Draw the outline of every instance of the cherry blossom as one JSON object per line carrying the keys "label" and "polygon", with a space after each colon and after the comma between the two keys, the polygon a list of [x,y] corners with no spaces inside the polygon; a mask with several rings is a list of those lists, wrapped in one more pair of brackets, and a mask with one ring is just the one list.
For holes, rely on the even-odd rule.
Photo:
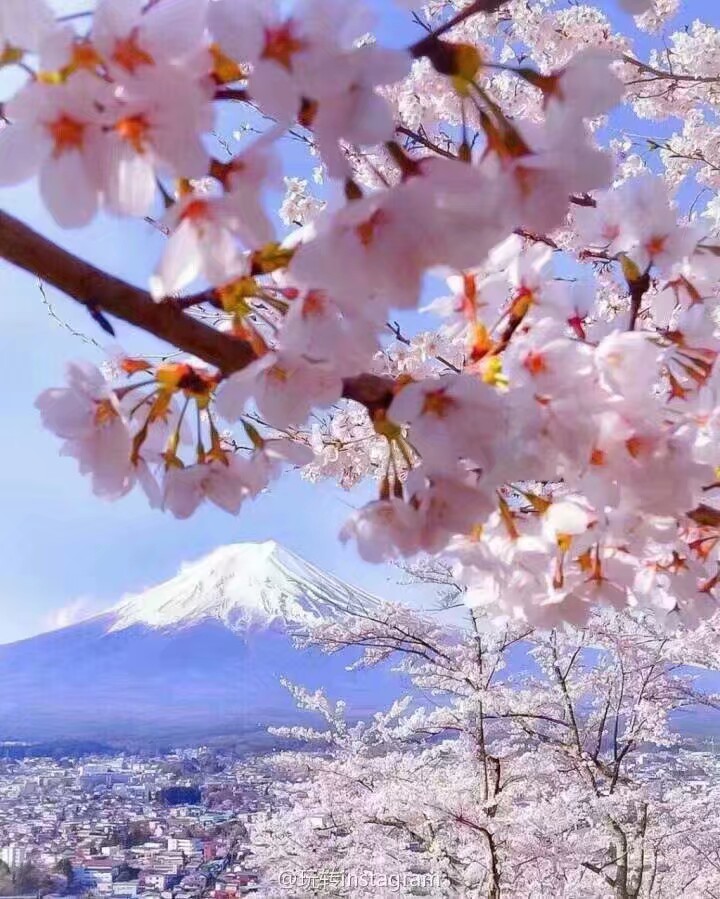
{"label": "cherry blossom", "polygon": [[252,480],[248,461],[233,454],[221,459],[216,459],[186,467],[171,466],[165,474],[163,487],[162,506],[179,519],[189,518],[206,499],[229,513],[237,514],[245,498],[250,495]]}
{"label": "cherry blossom", "polygon": [[417,529],[417,515],[410,506],[397,499],[389,498],[368,504],[350,519],[341,533],[342,541],[355,540],[361,556],[368,561],[375,562],[393,558],[399,553],[403,555],[413,555],[419,550],[419,543]]}
{"label": "cherry blossom", "polygon": [[242,415],[250,399],[254,399],[257,409],[268,423],[277,427],[302,423],[315,405],[328,405],[340,399],[342,387],[341,381],[331,368],[324,364],[307,361],[299,356],[270,352],[231,376],[221,387],[217,395],[216,406],[218,413],[228,421],[237,421]]}
{"label": "cherry blossom", "polygon": [[36,402],[44,425],[64,440],[61,452],[77,459],[81,473],[92,475],[94,493],[113,500],[124,495],[132,488],[135,478],[131,463],[131,434],[127,419],[122,413],[116,396],[99,370],[88,363],[69,363],[67,370],[68,387],[48,389],[39,396]]}
{"label": "cherry blossom", "polygon": [[284,466],[302,467],[310,463],[313,459],[313,451],[307,446],[291,439],[269,437],[261,440],[250,458],[250,474],[249,481],[250,489],[253,495],[260,493],[272,480],[280,476]]}
{"label": "cherry blossom", "polygon": [[[308,713],[308,726],[275,728],[274,734],[299,741],[310,752],[293,749],[275,754],[272,767],[282,783],[283,800],[267,821],[253,828],[252,846],[260,866],[262,892],[282,897],[277,870],[352,872],[391,869],[408,877],[424,872],[433,895],[501,895],[506,890],[529,896],[545,891],[561,897],[603,897],[644,890],[665,898],[717,886],[720,837],[712,811],[717,794],[717,764],[711,752],[697,751],[681,732],[682,713],[715,699],[675,660],[699,661],[698,644],[685,629],[672,638],[645,617],[628,612],[593,614],[585,628],[544,631],[526,627],[491,628],[481,611],[475,611],[466,628],[452,633],[434,616],[390,605],[318,627],[301,644],[360,656],[354,667],[393,666],[408,684],[398,698],[370,720],[356,723],[343,702],[295,684],[285,684],[300,709]],[[441,566],[427,562],[410,569],[410,579],[444,585],[451,603],[459,597],[451,574]],[[377,896],[377,886],[356,876],[357,896]]]}
{"label": "cherry blossom", "polygon": [[150,290],[156,302],[178,293],[202,276],[212,284],[222,284],[240,274],[244,267],[234,227],[239,217],[235,208],[226,196],[216,196],[192,191],[182,198],[175,204],[166,218],[166,226],[172,231],[156,271],[150,280]]}
{"label": "cherry blossom", "polygon": [[649,395],[657,381],[663,356],[662,350],[653,342],[651,337],[640,332],[615,332],[602,339],[595,352],[595,362],[602,379],[612,391],[629,399],[636,398],[641,400]]}
{"label": "cherry blossom", "polygon": [[101,133],[96,104],[102,100],[105,86],[88,74],[81,72],[64,85],[47,85],[37,82],[29,83],[6,105],[5,114],[11,123],[0,130],[0,185],[18,184],[38,173],[41,196],[57,222],[65,227],[78,227],[88,224],[96,213],[99,203],[99,183],[97,163]]}
{"label": "cherry blossom", "polygon": [[258,246],[274,239],[274,229],[264,202],[264,193],[269,189],[278,187],[281,181],[281,166],[274,143],[276,135],[270,131],[263,139],[259,140],[232,159],[222,170],[222,180],[228,192],[227,197],[228,205],[236,210],[238,218],[235,228],[238,235],[248,246]]}
{"label": "cherry blossom", "polygon": [[187,63],[193,56],[202,52],[207,0],[174,0],[148,5],[140,0],[100,0],[93,16],[92,41],[112,72],[124,78],[139,75],[161,63]]}
{"label": "cherry blossom", "polygon": [[[109,103],[105,111],[105,137],[98,147],[100,180],[106,203],[112,210],[122,214],[142,216],[152,212],[157,190],[157,175],[169,173],[186,178],[201,178],[208,172],[209,156],[200,137],[211,130],[213,116],[208,90],[176,68],[154,66],[151,74],[141,69],[136,76],[117,89],[114,102]],[[170,91],[182,90],[183,104],[181,111],[167,106],[167,98]]]}
{"label": "cherry blossom", "polygon": [[627,182],[620,190],[605,195],[599,200],[597,209],[589,209],[575,214],[580,220],[580,231],[588,245],[604,249],[611,254],[628,253],[641,272],[654,265],[662,274],[668,274],[674,265],[693,253],[700,235],[695,227],[678,226],[676,214],[670,204],[666,188],[658,178],[646,177]]}
{"label": "cherry blossom", "polygon": [[428,226],[422,217],[425,206],[423,194],[414,181],[390,191],[359,200],[334,213],[328,212],[319,217],[313,225],[317,235],[299,248],[291,266],[291,273],[303,283],[325,289],[332,295],[340,296],[346,292],[352,293],[356,304],[372,309],[376,305],[380,307],[377,313],[368,312],[369,317],[381,316],[387,307],[412,308],[417,302],[422,274],[429,263],[432,241]]}
{"label": "cherry blossom", "polygon": [[448,375],[443,378],[427,380],[406,386],[395,398],[388,411],[390,419],[409,426],[409,439],[427,464],[450,465],[461,458],[469,459],[487,471],[495,462],[496,435],[504,429],[503,407],[494,390],[477,379],[467,375]]}
{"label": "cherry blossom", "polygon": [[0,45],[5,53],[15,50],[25,50],[35,52],[39,50],[43,40],[53,28],[55,22],[53,12],[45,0],[6,0],[0,11]]}
{"label": "cherry blossom", "polygon": [[354,52],[330,58],[309,77],[304,78],[309,97],[320,98],[313,126],[321,153],[330,175],[337,177],[350,174],[351,168],[338,144],[339,140],[358,146],[377,145],[393,137],[395,127],[391,108],[374,88],[399,81],[408,73],[410,60],[406,54],[373,46],[362,46]]}
{"label": "cherry blossom", "polygon": [[276,3],[261,3],[256,0],[238,4],[223,0],[218,0],[210,6],[210,26],[217,42],[234,57],[253,65],[248,88],[272,116],[287,124],[299,116],[312,122],[323,157],[331,174],[342,175],[350,170],[337,143],[341,139],[361,145],[378,143],[393,136],[394,127],[391,110],[374,89],[378,86],[400,80],[407,72],[409,60],[405,53],[369,46],[353,47],[352,42],[363,35],[372,21],[361,4],[315,0],[298,3],[287,18]]}
{"label": "cherry blossom", "polygon": [[343,308],[326,293],[318,290],[309,290],[301,293],[292,303],[283,324],[279,344],[292,355],[300,355],[318,362],[325,362],[341,375],[357,374],[367,368],[375,354],[380,348],[375,328],[349,307]]}
{"label": "cherry blossom", "polygon": [[531,69],[521,71],[524,77],[543,92],[546,105],[556,106],[560,115],[576,115],[580,117],[591,118],[605,113],[618,103],[623,93],[622,81],[608,72],[609,65],[613,60],[613,53],[595,48],[588,48],[577,53],[571,60],[566,67],[557,72],[546,75],[540,74]]}

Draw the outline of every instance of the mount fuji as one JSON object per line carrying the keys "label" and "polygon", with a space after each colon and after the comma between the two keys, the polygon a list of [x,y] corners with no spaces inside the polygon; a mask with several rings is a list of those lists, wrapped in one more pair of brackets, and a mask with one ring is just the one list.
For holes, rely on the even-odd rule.
{"label": "mount fuji", "polygon": [[0,740],[92,739],[110,741],[227,736],[263,731],[268,724],[308,722],[307,713],[299,712],[280,681],[282,677],[311,689],[326,686],[332,699],[346,699],[350,714],[360,716],[388,705],[402,690],[402,681],[387,670],[347,671],[354,656],[350,651],[329,656],[317,650],[297,650],[292,635],[311,625],[381,608],[379,600],[316,568],[277,544],[271,541],[223,546],[197,562],[185,565],[173,579],[125,600],[107,612],[66,628],[0,647]]}

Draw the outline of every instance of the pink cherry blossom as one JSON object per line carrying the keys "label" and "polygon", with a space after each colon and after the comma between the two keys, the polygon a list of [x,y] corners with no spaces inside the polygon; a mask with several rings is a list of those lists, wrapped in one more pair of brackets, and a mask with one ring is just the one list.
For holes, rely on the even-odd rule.
{"label": "pink cherry blossom", "polygon": [[318,218],[315,237],[299,247],[291,266],[291,273],[301,282],[326,290],[332,295],[340,296],[345,292],[351,292],[359,303],[380,306],[379,316],[390,305],[408,309],[416,304],[422,275],[429,262],[430,234],[421,217],[426,207],[422,193],[413,181],[396,189],[372,196],[344,207],[335,214],[327,213]]}
{"label": "pink cherry blossom", "polygon": [[326,292],[313,290],[301,293],[292,303],[284,321],[279,343],[290,355],[302,355],[314,361],[326,363],[343,376],[356,374],[368,368],[374,355],[380,348],[375,327],[370,322],[366,322],[349,307],[341,308]]}
{"label": "pink cherry blossom", "polygon": [[[156,177],[167,174],[187,178],[200,178],[207,174],[210,158],[200,138],[212,128],[213,113],[207,89],[180,69],[155,65],[150,72],[143,68],[115,91],[114,101],[107,104],[104,116],[104,138],[97,147],[100,182],[107,204],[112,210],[123,214],[142,216],[152,211],[157,191]],[[169,93],[181,89],[184,100],[181,108],[169,106],[166,101]]]}
{"label": "pink cherry blossom", "polygon": [[607,386],[612,390],[626,397],[647,398],[657,381],[663,354],[650,336],[639,332],[614,332],[601,341],[595,353],[595,358],[598,369]]}
{"label": "pink cherry blossom", "polygon": [[276,134],[271,131],[239,154],[228,163],[224,177],[228,193],[227,197],[228,205],[236,211],[237,217],[236,231],[246,245],[253,247],[272,241],[275,236],[275,230],[267,209],[266,191],[278,188],[281,182],[281,164],[275,145]]}
{"label": "pink cherry blossom", "polygon": [[263,440],[262,444],[255,449],[250,460],[251,484],[252,495],[257,495],[273,480],[279,477],[285,466],[304,467],[313,460],[313,452],[309,447],[292,440],[281,438],[269,438]]}
{"label": "pink cherry blossom", "polygon": [[504,429],[503,404],[493,389],[470,375],[448,375],[442,378],[430,379],[409,385],[399,392],[388,410],[389,417],[394,421],[408,426],[410,441],[428,464],[449,465],[461,458],[470,459],[483,469],[491,468],[495,461],[497,435]]}
{"label": "pink cherry blossom", "polygon": [[331,176],[338,177],[350,174],[351,168],[339,145],[339,141],[360,146],[377,145],[393,137],[395,129],[391,107],[378,93],[376,87],[400,81],[408,72],[410,60],[407,54],[372,46],[363,46],[351,53],[338,54],[322,61],[315,71],[306,73],[304,80],[305,89],[310,97],[317,98],[318,106],[313,128],[325,163]]}
{"label": "pink cherry blossom", "polygon": [[294,357],[280,352],[269,352],[240,371],[230,376],[221,386],[217,395],[216,406],[218,413],[228,421],[238,421],[252,398],[261,416],[271,425],[278,427],[302,423],[314,406],[325,406],[337,401],[341,397],[342,387],[340,379],[328,365],[308,361],[299,356]]}
{"label": "pink cherry blossom", "polygon": [[249,86],[250,92],[275,119],[286,124],[294,120],[305,101],[318,110],[313,119],[321,149],[332,174],[344,174],[347,168],[337,145],[341,138],[362,143],[376,143],[393,135],[392,117],[384,101],[374,91],[375,86],[400,79],[407,71],[408,59],[405,54],[368,47],[354,48],[352,42],[363,35],[372,19],[363,4],[322,0],[306,0],[295,5],[290,15],[285,17],[278,3],[253,0],[241,3],[218,0],[210,6],[210,28],[219,44],[235,58],[253,65]]}
{"label": "pink cherry blossom", "polygon": [[411,556],[419,550],[418,517],[412,508],[400,500],[393,499],[375,501],[367,505],[360,510],[347,522],[340,535],[343,542],[353,539],[361,556],[367,561],[376,562],[394,558],[398,555]]}
{"label": "pink cherry blossom", "polygon": [[54,26],[54,17],[52,9],[44,0],[5,0],[0,10],[0,47],[11,47],[34,52],[39,50],[43,40],[51,31]]}
{"label": "pink cherry blossom", "polygon": [[[134,217],[157,261],[128,286],[90,265],[95,236],[84,243],[88,256],[74,258],[4,214],[0,255],[83,304],[107,333],[117,320],[143,329],[169,359],[118,357],[106,379],[81,365],[71,369],[69,385],[40,396],[41,416],[101,495],[118,498],[138,483],[152,505],[184,519],[208,501],[233,513],[292,466],[310,481],[333,478],[345,489],[370,481],[370,502],[354,514],[342,533],[371,561],[445,554],[476,622],[515,627],[593,626],[596,603],[654,614],[666,626],[711,614],[719,596],[718,401],[720,237],[717,90],[720,31],[710,21],[690,21],[674,0],[623,3],[634,23],[599,4],[551,0],[481,4],[426,3],[403,32],[386,24],[384,4],[340,0],[102,0],[89,15],[54,23],[41,0],[7,0],[0,11],[0,63],[6,71],[0,134],[0,187],[37,180],[42,204],[60,227],[105,227],[104,212]],[[644,892],[633,884],[617,887],[619,848],[603,882],[607,846],[579,862],[562,882],[569,895],[598,895],[611,881],[624,896]],[[507,888],[488,884],[488,846],[468,850],[467,895],[539,892],[520,872]],[[546,676],[563,669],[560,630],[537,649]],[[598,820],[608,821],[603,796],[585,796]],[[569,846],[585,831],[574,823],[563,834]],[[464,864],[454,839],[443,859]],[[567,727],[567,707],[545,735]],[[541,893],[558,881],[543,866]],[[496,833],[485,804],[478,825]],[[589,769],[594,749],[573,756]],[[667,895],[686,891],[675,876]],[[551,863],[533,850],[534,865]]]}
{"label": "pink cherry blossom", "polygon": [[100,0],[94,13],[91,36],[93,43],[105,60],[113,73],[123,77],[134,76],[161,63],[187,63],[194,55],[202,52],[207,0],[168,0],[147,6],[142,0]]}
{"label": "pink cherry blossom", "polygon": [[64,440],[61,453],[76,458],[81,473],[91,475],[94,492],[104,498],[115,499],[126,494],[134,486],[135,476],[131,462],[131,436],[127,420],[121,412],[116,396],[99,370],[88,363],[70,363],[67,369],[68,387],[45,390],[36,401],[44,425]]}
{"label": "pink cherry blossom", "polygon": [[162,507],[172,513],[176,518],[183,519],[189,518],[206,499],[228,513],[238,514],[242,504],[250,493],[251,476],[248,461],[230,453],[225,460],[216,459],[182,468],[171,466],[165,474],[163,484]]}
{"label": "pink cherry blossom", "polygon": [[560,104],[566,112],[573,113],[584,118],[592,118],[608,112],[621,100],[623,93],[623,82],[608,69],[614,58],[612,53],[591,47],[579,51],[557,77],[549,95],[549,102]]}
{"label": "pink cherry blossom", "polygon": [[211,284],[220,285],[230,281],[242,272],[243,266],[235,231],[235,224],[238,218],[236,210],[226,198],[192,192],[180,199],[171,210],[166,220],[171,233],[156,271],[150,280],[150,288],[153,298],[158,301],[181,291],[202,276]]}
{"label": "pink cherry blossom", "polygon": [[64,85],[48,85],[37,82],[28,83],[5,107],[5,115],[11,123],[0,130],[0,185],[15,185],[38,173],[41,196],[56,221],[64,227],[78,227],[88,224],[96,214],[99,204],[99,181],[97,166],[101,129],[97,105],[106,95],[106,86],[88,74],[80,73]]}

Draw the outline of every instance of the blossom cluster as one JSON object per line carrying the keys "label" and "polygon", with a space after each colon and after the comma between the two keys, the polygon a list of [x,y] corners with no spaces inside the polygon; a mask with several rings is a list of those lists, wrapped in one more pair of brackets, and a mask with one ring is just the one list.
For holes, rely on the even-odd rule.
{"label": "blossom cluster", "polygon": [[[148,287],[153,301],[211,322],[219,339],[234,341],[239,363],[227,367],[192,358],[157,365],[122,355],[117,379],[83,363],[70,365],[67,386],[47,391],[37,400],[42,416],[101,496],[117,499],[139,484],[153,504],[186,518],[206,499],[234,514],[288,463],[351,485],[368,472],[378,477],[378,498],[353,515],[343,532],[371,562],[423,553],[450,555],[470,602],[537,625],[585,621],[594,603],[643,605],[696,617],[714,609],[720,514],[712,505],[719,467],[716,303],[720,253],[709,219],[683,219],[665,180],[643,171],[631,142],[600,146],[601,121],[626,97],[639,115],[658,115],[660,100],[646,91],[657,80],[691,110],[683,138],[714,152],[702,123],[712,117],[711,77],[694,78],[683,67],[693,42],[710,39],[698,28],[675,41],[680,70],[640,62],[595,6],[558,10],[546,3],[467,4],[449,22],[428,6],[424,36],[405,50],[389,49],[367,35],[374,18],[362,0],[299,0],[290,6],[264,0],[100,0],[87,29],[56,23],[41,0],[18,11],[10,4],[0,18],[5,64],[22,66],[28,79],[4,105],[5,126],[0,131],[0,186],[38,176],[41,197],[60,226],[84,227],[100,212],[157,219],[168,240]],[[441,326],[430,336],[387,342],[394,314],[418,310],[429,273],[446,275],[450,296],[430,304]],[[232,154],[215,154],[212,135],[225,104],[244,111],[248,131],[263,131]],[[285,176],[284,138],[300,135],[312,154],[323,196],[311,196],[306,178]],[[643,28],[674,13],[671,4],[621,0]],[[689,173],[673,176],[672,140],[661,149],[671,185]],[[689,147],[690,165],[705,165],[704,184],[712,165]],[[271,203],[287,189],[278,218]],[[510,20],[498,51],[498,26]]]}
{"label": "blossom cluster", "polygon": [[[720,834],[712,808],[718,797],[718,760],[702,750],[677,728],[696,702],[711,716],[717,700],[689,675],[690,663],[718,664],[706,656],[707,647],[717,647],[717,615],[698,658],[694,638],[680,627],[671,639],[651,616],[600,609],[581,630],[534,631],[526,625],[490,629],[484,614],[475,612],[472,630],[451,632],[431,617],[391,604],[313,628],[305,641],[328,652],[359,651],[361,663],[401,673],[406,692],[369,720],[354,722],[351,707],[295,685],[287,685],[299,708],[311,713],[321,727],[284,727],[272,731],[317,750],[275,753],[272,764],[283,787],[283,802],[251,835],[266,895],[283,897],[272,874],[291,865],[311,871],[327,866],[339,872],[367,865],[374,870],[436,871],[448,879],[432,896],[548,895],[602,899],[616,892],[663,897],[698,896],[717,889]],[[443,573],[432,567],[418,574],[420,581],[443,582]],[[359,884],[352,895],[377,896]],[[526,662],[518,663],[518,642],[527,651]]]}
{"label": "blossom cluster", "polygon": [[[76,459],[81,472],[91,475],[94,493],[108,499],[118,499],[139,485],[153,507],[162,507],[180,519],[189,518],[206,499],[229,513],[238,513],[244,500],[259,495],[280,472],[284,464],[303,465],[312,459],[312,451],[296,441],[279,436],[263,436],[250,418],[244,421],[245,446],[240,446],[230,434],[219,430],[209,402],[215,379],[206,369],[184,363],[165,363],[155,366],[143,359],[122,358],[117,366],[131,381],[114,389],[100,369],[88,363],[70,363],[67,370],[68,387],[44,390],[37,401],[44,425],[64,440],[61,452]],[[155,473],[162,469],[162,489]]]}

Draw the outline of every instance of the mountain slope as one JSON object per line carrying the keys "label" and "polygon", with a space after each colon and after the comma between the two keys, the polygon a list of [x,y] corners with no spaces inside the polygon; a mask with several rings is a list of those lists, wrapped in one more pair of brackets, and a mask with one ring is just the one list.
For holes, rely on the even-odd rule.
{"label": "mountain slope", "polygon": [[298,651],[293,644],[292,633],[324,620],[337,620],[348,613],[377,612],[379,600],[329,576],[273,542],[225,547],[182,569],[176,577],[137,596],[125,600],[109,612],[73,626],[0,648],[0,739],[36,740],[74,738],[111,740],[205,736],[246,733],[271,723],[308,720],[304,713],[298,713],[280,681],[281,676],[314,689],[326,685],[332,697],[347,699],[352,713],[372,712],[392,701],[401,689],[400,679],[386,671],[347,672],[352,654],[326,655],[314,650]]}
{"label": "mountain slope", "polygon": [[307,625],[378,607],[377,599],[320,570],[272,541],[257,544],[249,543],[221,547],[198,562],[184,566],[176,577],[136,597],[129,598],[113,610],[116,617],[112,630],[121,630],[136,624],[142,624],[157,628],[189,627],[201,621],[217,620],[235,632],[244,633],[253,628],[282,624],[294,626]]}

